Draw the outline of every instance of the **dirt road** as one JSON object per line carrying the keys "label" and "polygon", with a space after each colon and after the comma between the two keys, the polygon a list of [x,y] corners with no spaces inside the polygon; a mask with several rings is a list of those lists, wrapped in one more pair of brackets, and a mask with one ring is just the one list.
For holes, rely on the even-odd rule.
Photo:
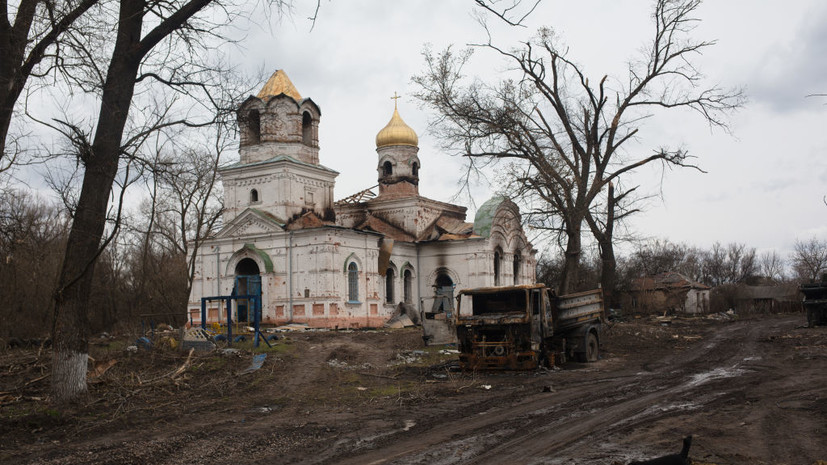
{"label": "dirt road", "polygon": [[[777,338],[794,338],[798,320],[742,321],[715,328],[708,336],[685,350],[636,365],[606,360],[587,370],[578,370],[551,380],[555,392],[537,392],[514,399],[502,398],[494,406],[443,413],[448,420],[408,434],[376,449],[335,461],[348,464],[481,463],[613,463],[679,450],[682,435],[694,433],[697,441],[692,456],[721,463],[807,463],[827,457],[827,443],[816,433],[827,434],[825,353],[823,345],[818,348],[820,361],[799,357],[771,343]],[[810,352],[808,348],[785,346],[794,350]]]}
{"label": "dirt road", "polygon": [[409,366],[397,356],[416,348],[416,333],[329,335],[310,335],[296,339],[297,355],[256,379],[256,387],[244,382],[245,401],[226,404],[217,399],[209,410],[190,379],[187,394],[192,402],[170,417],[162,414],[144,421],[133,417],[111,429],[85,426],[89,434],[77,434],[82,424],[64,423],[61,438],[36,445],[21,439],[0,457],[32,463],[186,463],[427,464],[617,464],[679,451],[684,435],[695,435],[690,455],[697,463],[811,465],[827,456],[827,328],[803,328],[803,315],[733,321],[683,320],[620,323],[607,334],[605,358],[592,365],[571,364],[561,371],[522,373],[455,373],[430,366]]}

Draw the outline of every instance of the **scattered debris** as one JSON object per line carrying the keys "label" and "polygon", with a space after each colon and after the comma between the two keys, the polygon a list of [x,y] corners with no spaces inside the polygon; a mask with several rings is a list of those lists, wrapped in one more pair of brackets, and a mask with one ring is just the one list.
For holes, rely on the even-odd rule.
{"label": "scattered debris", "polygon": [[177,369],[168,373],[152,379],[140,383],[140,384],[147,385],[156,383],[167,378],[174,379],[180,375],[190,366],[195,349],[193,347],[189,352],[187,358],[184,363]]}
{"label": "scattered debris", "polygon": [[394,317],[388,320],[384,325],[384,327],[393,329],[397,329],[416,326],[412,321],[407,315],[403,314]]}
{"label": "scattered debris", "polygon": [[334,368],[349,368],[349,365],[345,362],[334,358],[327,361],[328,365]]}
{"label": "scattered debris", "polygon": [[260,353],[258,354],[254,354],[251,364],[249,367],[239,373],[241,375],[252,373],[256,371],[262,367],[265,360],[266,360],[267,354],[265,353]]}
{"label": "scattered debris", "polygon": [[222,355],[227,356],[241,356],[242,353],[241,350],[233,348],[224,348],[219,351]]}
{"label": "scattered debris", "polygon": [[733,320],[737,318],[737,313],[732,309],[730,309],[725,312],[714,313],[707,316],[707,319],[710,319],[720,321],[729,321]]}
{"label": "scattered debris", "polygon": [[424,351],[417,350],[413,351],[401,352],[395,356],[399,364],[411,364],[416,363],[420,360],[422,355],[424,355]]}
{"label": "scattered debris", "polygon": [[275,331],[289,332],[296,331],[307,331],[309,326],[305,323],[290,323],[290,324],[279,326],[273,329]]}
{"label": "scattered debris", "polygon": [[210,351],[215,349],[215,345],[210,334],[205,330],[201,328],[191,328],[183,332],[181,347],[183,351],[193,349],[197,351]]}
{"label": "scattered debris", "polygon": [[87,380],[92,380],[96,379],[100,377],[113,366],[117,363],[117,359],[113,359],[106,361],[97,361],[90,356],[88,361],[92,362],[93,366],[92,370],[88,371],[87,376]]}
{"label": "scattered debris", "polygon": [[139,348],[146,350],[151,350],[153,344],[151,340],[147,337],[141,337],[136,340],[135,345]]}

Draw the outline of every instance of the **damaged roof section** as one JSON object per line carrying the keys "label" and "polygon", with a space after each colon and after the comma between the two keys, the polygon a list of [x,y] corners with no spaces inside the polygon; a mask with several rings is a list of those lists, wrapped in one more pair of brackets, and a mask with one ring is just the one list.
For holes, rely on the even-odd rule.
{"label": "damaged roof section", "polygon": [[632,282],[632,291],[674,290],[683,289],[690,289],[707,290],[712,288],[704,284],[693,280],[677,272],[666,272],[650,277],[638,278]]}

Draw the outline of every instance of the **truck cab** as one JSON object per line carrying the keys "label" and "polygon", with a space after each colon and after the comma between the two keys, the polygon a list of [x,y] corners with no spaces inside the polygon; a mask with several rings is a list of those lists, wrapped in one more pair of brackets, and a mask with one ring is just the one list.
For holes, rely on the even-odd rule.
{"label": "truck cab", "polygon": [[522,370],[533,369],[543,364],[552,365],[565,362],[566,354],[582,361],[596,361],[599,355],[599,344],[603,310],[600,290],[558,297],[542,284],[467,289],[460,292],[457,298],[456,327],[461,366],[465,369],[505,369]]}

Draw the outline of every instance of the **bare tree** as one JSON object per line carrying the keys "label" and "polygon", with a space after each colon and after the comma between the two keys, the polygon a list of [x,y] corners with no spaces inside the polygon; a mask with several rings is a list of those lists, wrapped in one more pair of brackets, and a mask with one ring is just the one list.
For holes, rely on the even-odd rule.
{"label": "bare tree", "polygon": [[653,15],[655,31],[642,60],[630,63],[628,77],[617,87],[606,76],[592,81],[568,55],[551,29],[542,29],[536,37],[515,50],[507,51],[490,42],[479,47],[496,52],[516,67],[521,76],[516,80],[506,80],[492,86],[477,80],[467,83],[462,71],[471,53],[457,54],[450,48],[436,56],[426,51],[426,72],[413,80],[421,87],[417,97],[440,115],[433,124],[438,134],[458,153],[468,158],[470,170],[481,164],[507,160],[511,162],[513,192],[529,197],[526,202],[534,207],[535,227],[547,228],[562,235],[566,259],[560,291],[565,293],[576,280],[582,251],[582,228],[596,200],[611,182],[647,164],[658,162],[675,167],[694,167],[687,152],[680,148],[661,147],[648,154],[626,153],[625,144],[637,136],[643,120],[656,109],[692,109],[712,126],[726,128],[723,116],[744,103],[741,91],[702,86],[702,77],[692,60],[714,42],[690,40],[689,34],[698,20],[693,16],[700,2],[696,0],[657,0]]}
{"label": "bare tree", "polygon": [[541,0],[533,0],[529,1],[519,0],[473,0],[477,6],[490,13],[505,23],[511,26],[524,26],[523,22],[532,14],[541,2]]}
{"label": "bare tree", "polygon": [[[12,15],[7,1],[0,2],[0,172],[7,170],[15,164],[19,152],[17,148],[8,150],[9,132],[16,105],[31,77],[42,77],[48,75],[51,71],[68,72],[59,45],[63,38],[72,30],[77,20],[99,2],[99,0],[19,0]],[[9,19],[14,16],[13,24]]]}
{"label": "bare tree", "polygon": [[748,248],[745,244],[731,243],[725,246],[717,242],[703,255],[703,281],[713,286],[720,286],[726,284],[735,284],[740,283],[758,274],[758,265],[756,259],[756,252],[754,248]]}
{"label": "bare tree", "polygon": [[808,240],[796,240],[792,260],[794,269],[799,278],[803,281],[813,282],[821,278],[822,273],[827,273],[827,240],[821,240],[814,237]]}
{"label": "bare tree", "polygon": [[175,161],[167,164],[168,168],[160,174],[160,200],[155,211],[156,218],[154,232],[163,239],[162,247],[172,253],[182,255],[187,263],[187,294],[191,288],[195,267],[195,259],[204,240],[216,232],[223,208],[217,178],[218,169],[225,146],[220,140],[214,151],[199,151],[191,149],[178,154]]}
{"label": "bare tree", "polygon": [[759,258],[759,268],[762,275],[774,281],[781,281],[784,277],[784,270],[785,266],[783,258],[774,250],[770,251],[767,251],[761,254]]}
{"label": "bare tree", "polygon": [[[107,63],[103,67],[99,111],[94,132],[81,158],[84,168],[83,179],[56,292],[53,329],[54,359],[52,378],[52,392],[57,400],[70,400],[85,392],[89,334],[88,301],[95,263],[102,251],[101,245],[110,195],[124,148],[145,139],[146,134],[140,133],[123,140],[137,84],[144,82],[157,82],[187,96],[201,91],[204,101],[218,105],[208,91],[209,83],[203,80],[209,68],[202,61],[201,55],[209,55],[201,39],[219,36],[218,23],[233,20],[239,7],[211,0],[189,0],[158,2],[142,0],[120,0],[117,4],[116,28],[110,35],[114,40]],[[186,117],[163,116],[153,127],[154,131],[175,124],[188,124]]]}
{"label": "bare tree", "polygon": [[639,245],[629,258],[623,260],[624,276],[627,286],[633,279],[654,276],[661,273],[670,272],[678,272],[693,280],[699,281],[703,279],[702,264],[704,252],[695,247],[691,247],[685,244],[676,244],[666,240],[651,240]]}
{"label": "bare tree", "polygon": [[0,294],[5,302],[0,309],[0,319],[4,322],[0,331],[0,337],[5,338],[12,336],[25,338],[46,336],[42,322],[48,318],[51,307],[49,294],[42,291],[51,287],[57,275],[68,230],[68,222],[65,214],[58,208],[26,192],[14,189],[1,189],[0,194]]}

